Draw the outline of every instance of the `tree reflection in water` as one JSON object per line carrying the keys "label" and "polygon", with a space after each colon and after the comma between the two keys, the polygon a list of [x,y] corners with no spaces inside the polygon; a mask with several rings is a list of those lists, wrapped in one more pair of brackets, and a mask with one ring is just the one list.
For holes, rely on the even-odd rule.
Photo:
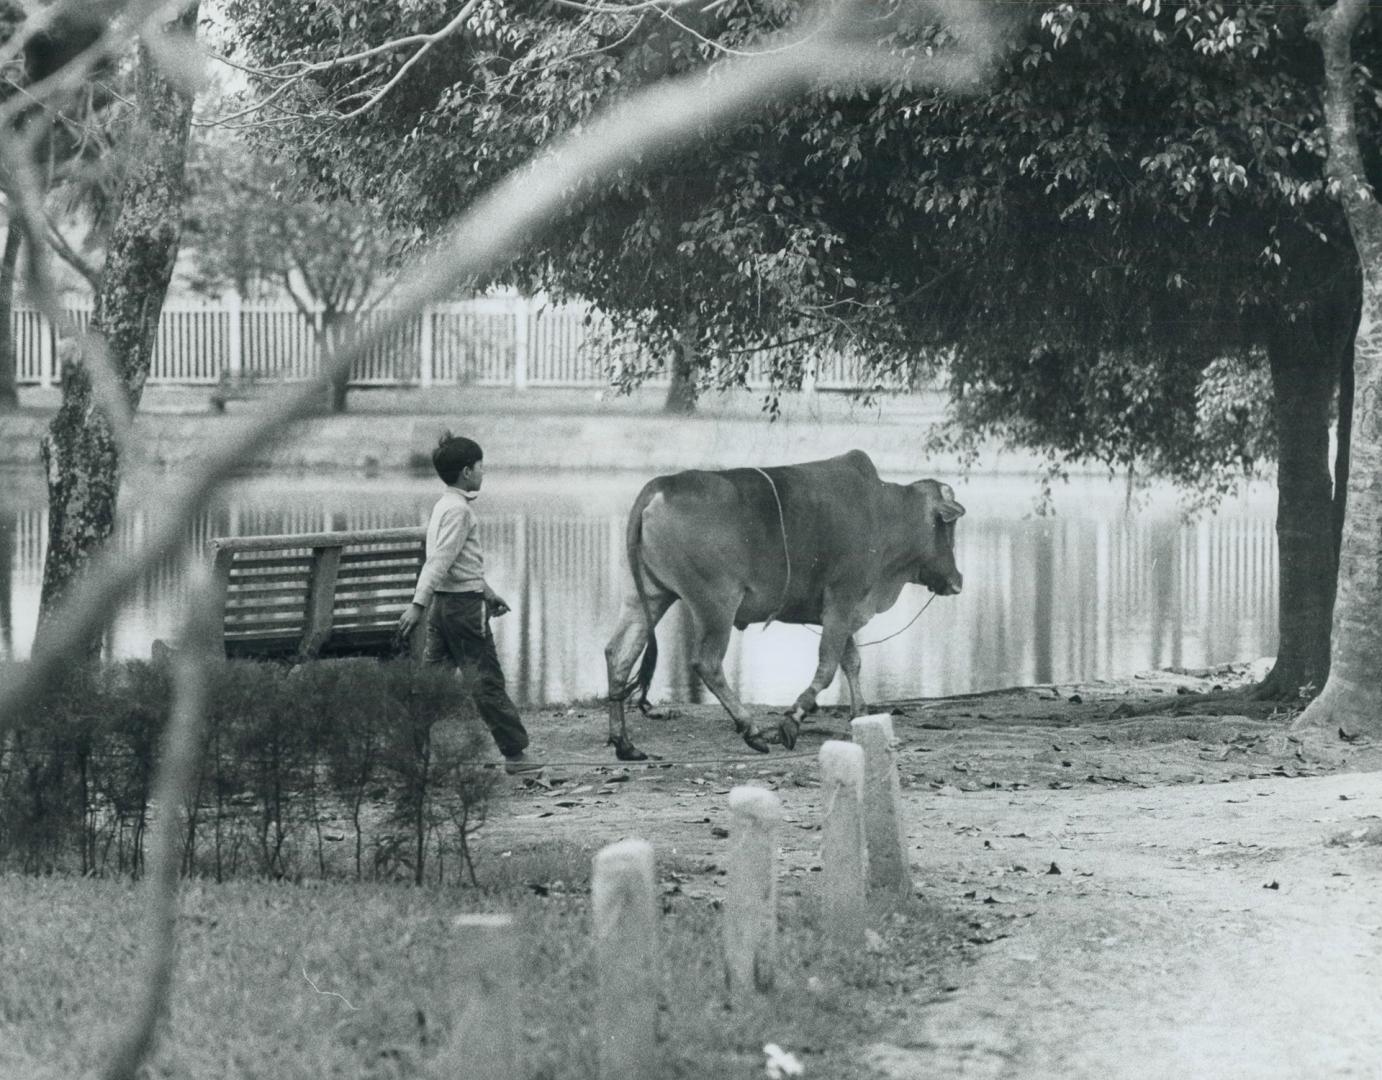
{"label": "tree reflection in water", "polygon": [[[908,630],[864,651],[863,685],[871,701],[952,694],[1004,686],[1107,678],[1161,666],[1199,666],[1270,655],[1275,647],[1276,553],[1270,492],[1232,502],[1216,516],[1184,524],[1170,495],[1154,496],[1142,510],[1127,515],[1115,486],[1088,481],[1057,503],[1061,517],[1032,518],[1030,480],[974,478],[962,485],[969,512],[957,534],[957,557],[967,584],[961,597],[939,599]],[[495,622],[497,643],[516,698],[530,705],[604,695],[603,649],[624,593],[624,514],[645,477],[632,472],[608,477],[542,477],[496,471],[479,506],[492,585],[515,604],[515,614]],[[188,540],[201,549],[214,536],[421,524],[435,496],[435,482],[410,478],[300,480],[267,477],[240,480],[196,523]],[[36,494],[0,510],[0,648],[7,655],[27,656],[36,615],[46,511]],[[807,628],[777,624],[733,634],[726,673],[745,701],[787,705],[812,676],[818,639]],[[159,567],[112,626],[107,639],[114,655],[147,656],[152,638],[171,636],[184,586],[176,561]],[[661,658],[653,697],[708,700],[690,673],[688,624],[676,605],[659,626]],[[876,618],[860,635],[863,642],[883,638],[904,626],[930,594],[910,586],[892,611]],[[135,544],[144,522],[122,520],[116,543]],[[844,688],[837,685],[822,698],[830,704]]]}

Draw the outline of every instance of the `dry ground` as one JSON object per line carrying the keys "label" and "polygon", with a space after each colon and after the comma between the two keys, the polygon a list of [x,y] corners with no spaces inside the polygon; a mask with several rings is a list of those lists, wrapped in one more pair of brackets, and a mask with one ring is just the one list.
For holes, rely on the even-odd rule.
{"label": "dry ground", "polygon": [[[1159,700],[1183,706],[1186,692],[1245,683],[1249,669],[1239,666],[1194,674],[1155,673],[1118,683],[1018,689],[989,695],[893,704],[917,892],[966,915],[973,932],[973,964],[938,999],[909,1001],[888,1038],[859,1048],[881,1078],[1273,1078],[1382,1077],[1382,783],[1382,747],[1289,737],[1287,715],[1264,705],[1192,706],[1187,716],[1118,717],[1118,706]],[[478,837],[479,864],[558,839],[593,848],[635,834],[701,868],[682,887],[690,896],[718,894],[729,823],[725,797],[734,783],[757,783],[777,790],[787,808],[782,867],[787,891],[810,890],[818,845],[819,796],[813,755],[824,738],[845,736],[846,719],[825,709],[805,730],[796,754],[755,755],[741,743],[719,706],[671,706],[667,719],[638,719],[633,735],[659,762],[624,767],[602,746],[605,719],[597,706],[544,711],[529,718],[536,746],[553,765],[542,782],[521,782]]]}

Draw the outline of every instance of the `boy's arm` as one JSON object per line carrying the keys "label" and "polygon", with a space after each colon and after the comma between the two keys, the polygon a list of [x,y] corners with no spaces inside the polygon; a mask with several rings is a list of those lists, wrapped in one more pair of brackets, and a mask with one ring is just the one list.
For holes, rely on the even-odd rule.
{"label": "boy's arm", "polygon": [[449,568],[459,554],[472,523],[465,507],[459,506],[445,510],[438,523],[436,540],[421,569],[411,604],[400,617],[399,634],[408,635],[421,621],[427,604]]}
{"label": "boy's arm", "polygon": [[508,613],[511,609],[507,602],[492,589],[487,582],[483,582],[483,592],[491,617],[497,617]]}

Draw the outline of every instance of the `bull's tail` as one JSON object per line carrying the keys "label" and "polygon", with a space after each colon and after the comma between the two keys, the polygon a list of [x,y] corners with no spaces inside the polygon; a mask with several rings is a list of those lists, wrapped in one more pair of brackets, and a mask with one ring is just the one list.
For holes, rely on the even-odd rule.
{"label": "bull's tail", "polygon": [[611,687],[611,696],[622,702],[636,691],[640,694],[639,709],[647,710],[648,696],[657,661],[658,650],[651,610],[644,581],[641,561],[643,512],[657,491],[649,484],[639,495],[631,509],[626,530],[626,552],[635,587],[644,615],[647,632],[647,639],[636,676],[616,692]]}

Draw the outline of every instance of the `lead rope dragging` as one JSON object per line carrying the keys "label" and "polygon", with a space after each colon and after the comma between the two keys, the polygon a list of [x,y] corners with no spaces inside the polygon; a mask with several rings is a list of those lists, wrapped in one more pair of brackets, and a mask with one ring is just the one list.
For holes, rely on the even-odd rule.
{"label": "lead rope dragging", "polygon": [[765,630],[777,618],[786,602],[791,582],[791,565],[790,550],[785,525],[785,516],[776,484],[766,471],[758,467],[753,467],[768,483],[772,491],[777,508],[783,547],[786,575],[781,597],[775,611],[764,623]]}

